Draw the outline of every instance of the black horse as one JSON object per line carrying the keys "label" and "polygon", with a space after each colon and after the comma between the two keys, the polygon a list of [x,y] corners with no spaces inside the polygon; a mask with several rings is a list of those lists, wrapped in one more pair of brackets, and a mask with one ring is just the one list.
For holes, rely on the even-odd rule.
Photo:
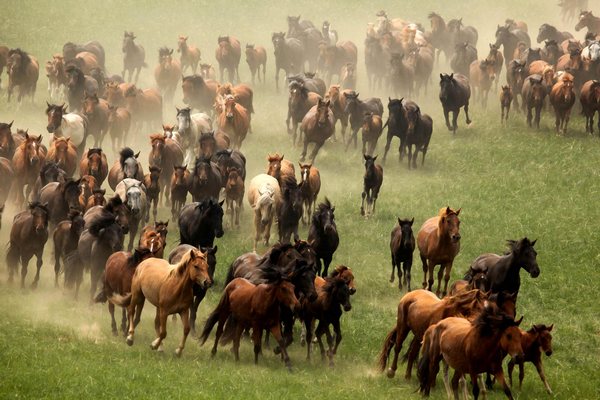
{"label": "black horse", "polygon": [[285,185],[282,189],[282,198],[280,207],[278,211],[278,225],[279,241],[282,243],[289,243],[292,233],[295,241],[299,241],[298,227],[300,218],[302,217],[303,209],[303,200],[301,188],[294,183]]}
{"label": "black horse", "polygon": [[215,237],[219,238],[223,236],[223,226],[222,228],[223,211],[222,206],[224,201],[219,202],[213,199],[207,199],[203,201],[191,203],[183,207],[179,217],[180,243],[195,246],[213,247]]}
{"label": "black horse", "polygon": [[[419,151],[422,153],[422,165],[424,164],[425,156],[427,152],[432,133],[433,125],[433,120],[428,114],[422,114],[420,109],[417,105],[416,107],[406,107],[406,115],[408,122],[408,126],[405,143],[408,150],[408,168],[411,169],[411,164],[413,169],[417,169],[417,159]],[[412,150],[414,145],[414,154]]]}
{"label": "black horse", "polygon": [[333,255],[339,244],[339,238],[336,225],[334,218],[335,207],[332,206],[329,200],[326,197],[324,202],[319,204],[313,215],[308,235],[308,242],[315,251],[317,258],[317,273],[322,276],[327,276],[329,266],[332,260]]}
{"label": "black horse", "polygon": [[406,107],[418,106],[414,102],[410,101],[403,102],[404,98],[398,99],[394,99],[388,98],[388,119],[383,127],[388,127],[387,138],[383,160],[383,164],[385,164],[386,159],[393,137],[398,137],[400,141],[399,150],[399,155],[401,161],[404,155],[406,134],[408,127],[408,121],[406,117]]}
{"label": "black horse", "polygon": [[[467,126],[471,123],[468,111],[471,92],[469,81],[464,75],[451,73],[453,74],[440,74],[440,92],[439,97],[442,104],[447,128],[455,134],[457,129],[457,119],[460,112],[460,108],[464,106]],[[449,113],[453,113],[452,127],[450,124],[449,119]]]}
{"label": "black horse", "polygon": [[470,281],[477,273],[484,273],[487,279],[485,280],[486,284],[485,290],[494,293],[505,292],[518,294],[520,287],[520,269],[524,268],[533,279],[539,276],[540,270],[536,259],[537,253],[534,248],[536,240],[531,241],[526,237],[517,241],[513,240],[508,240],[509,251],[502,256],[491,253],[484,254],[475,259],[465,277],[465,280]]}
{"label": "black horse", "polygon": [[[411,292],[411,270],[413,259],[413,255],[415,247],[415,240],[412,228],[414,221],[414,217],[411,220],[398,218],[398,223],[391,232],[390,246],[392,265],[392,270],[390,282],[394,282],[394,275],[395,269],[397,269],[398,279],[398,288],[402,290],[403,281],[407,286],[407,290]],[[403,272],[400,270],[402,265]]]}

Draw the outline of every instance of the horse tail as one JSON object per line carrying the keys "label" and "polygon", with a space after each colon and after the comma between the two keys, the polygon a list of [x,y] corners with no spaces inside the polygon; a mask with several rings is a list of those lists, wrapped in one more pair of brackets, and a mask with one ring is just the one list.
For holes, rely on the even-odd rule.
{"label": "horse tail", "polygon": [[16,270],[17,270],[20,256],[20,253],[17,247],[13,245],[12,240],[9,244],[9,247],[6,256],[6,261],[9,271]]}
{"label": "horse tail", "polygon": [[382,128],[382,131],[388,126],[389,122],[389,118],[388,118]]}
{"label": "horse tail", "polygon": [[428,396],[433,382],[435,382],[435,378],[439,370],[439,359],[438,354],[434,354],[436,348],[435,344],[436,336],[436,328],[431,328],[426,331],[422,343],[421,357],[418,363],[417,374],[419,382],[419,390],[421,394]]}
{"label": "horse tail", "polygon": [[213,327],[219,320],[221,313],[229,310],[229,295],[227,291],[224,291],[219,303],[217,306],[209,316],[206,322],[201,334],[199,338],[200,345],[203,345],[208,338]]}
{"label": "horse tail", "polygon": [[224,283],[224,288],[235,278],[234,273],[234,265],[232,264],[229,269]]}
{"label": "horse tail", "polygon": [[396,325],[388,334],[385,339],[384,344],[379,356],[378,366],[380,371],[382,372],[385,370],[389,356],[391,350],[395,345],[397,334],[397,330]]}
{"label": "horse tail", "polygon": [[[114,293],[110,296],[106,297],[106,294],[103,295],[106,299],[112,303],[121,307],[127,307],[131,304],[132,293],[127,293],[125,296]],[[96,302],[98,302],[97,298],[101,297],[102,293],[105,293],[102,290],[101,294],[97,295],[95,299]]]}
{"label": "horse tail", "polygon": [[[104,289],[104,287],[96,296],[94,299],[94,302],[97,303],[107,303],[105,302],[109,299],[108,298]],[[111,300],[113,300],[112,297],[111,295]]]}
{"label": "horse tail", "polygon": [[83,280],[83,274],[84,266],[77,250],[76,250],[69,253],[64,256],[64,279],[65,287],[69,289],[75,285]]}

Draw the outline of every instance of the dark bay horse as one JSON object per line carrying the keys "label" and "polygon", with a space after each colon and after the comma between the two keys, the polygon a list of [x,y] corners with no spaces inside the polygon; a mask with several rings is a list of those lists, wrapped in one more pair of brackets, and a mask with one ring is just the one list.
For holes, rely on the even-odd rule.
{"label": "dark bay horse", "polygon": [[[377,156],[373,157],[365,154],[363,155],[365,162],[365,172],[363,178],[363,184],[362,201],[360,210],[361,216],[368,216],[374,214],[375,212],[376,203],[381,186],[383,182],[383,169],[381,165],[375,163]],[[365,210],[365,198],[367,202],[367,207]]]}
{"label": "dark bay horse", "polygon": [[108,174],[108,164],[105,152],[100,148],[89,148],[83,155],[80,164],[79,172],[81,176],[90,175],[94,177],[99,187],[103,184]]}
{"label": "dark bay horse", "polygon": [[411,271],[415,246],[415,238],[412,229],[414,218],[410,220],[397,218],[399,223],[391,231],[390,245],[392,268],[390,282],[393,283],[395,270],[397,269],[398,281],[398,287],[401,291],[404,283],[407,287],[407,291],[411,292]]}
{"label": "dark bay horse", "polygon": [[503,46],[503,54],[507,69],[509,64],[514,58],[514,53],[520,41],[524,43],[526,47],[531,47],[531,41],[527,32],[517,29],[512,29],[507,26],[502,26],[498,25],[495,35],[496,40],[495,45],[498,47]]}
{"label": "dark bay horse", "polygon": [[[467,126],[471,123],[469,116],[469,102],[471,94],[471,90],[468,78],[463,75],[451,73],[453,74],[440,74],[440,92],[439,96],[443,109],[447,128],[455,134],[458,126],[457,123],[457,119],[460,112],[460,108],[464,107]],[[450,124],[449,119],[449,113],[453,113],[452,127]]]}
{"label": "dark bay horse", "polygon": [[281,202],[277,213],[279,240],[280,243],[289,243],[292,234],[295,242],[299,240],[298,228],[303,212],[303,201],[301,188],[294,182],[283,185],[281,188]]}
{"label": "dark bay horse", "polygon": [[330,100],[324,101],[319,99],[317,105],[313,106],[302,119],[301,130],[304,134],[303,150],[300,159],[302,163],[305,159],[309,142],[315,144],[309,158],[314,162],[319,150],[323,145],[327,139],[334,135],[335,125],[333,114],[330,108]]}
{"label": "dark bay horse", "polygon": [[391,142],[394,137],[398,137],[400,141],[399,148],[399,159],[402,160],[405,152],[405,146],[406,134],[408,127],[408,121],[406,115],[408,109],[417,108],[417,104],[409,100],[403,102],[404,98],[398,99],[394,99],[388,98],[388,118],[384,126],[388,128],[383,160],[383,164],[385,164],[387,154],[390,148]]}
{"label": "dark bay horse", "polygon": [[[527,112],[527,123],[529,127],[535,126],[538,130],[540,127],[539,125],[541,117],[541,112],[544,105],[547,94],[547,91],[543,81],[543,76],[536,74],[527,77],[524,80],[521,92],[522,98],[522,110]],[[535,110],[535,119],[533,115],[533,110]]]}
{"label": "dark bay horse", "polygon": [[70,112],[82,111],[83,102],[87,94],[94,95],[98,93],[99,89],[98,83],[95,79],[88,75],[85,75],[81,69],[74,65],[67,65],[65,71],[67,78],[67,98],[69,105]]}
{"label": "dark bay horse", "polygon": [[75,210],[82,211],[79,202],[80,186],[79,188],[80,180],[67,179],[65,182],[52,182],[43,187],[40,193],[39,198],[41,202],[47,204],[47,207],[50,212],[49,222],[51,226],[55,226],[60,222],[67,219],[71,210]]}
{"label": "dark bay horse", "polygon": [[171,179],[171,208],[172,220],[176,221],[186,201],[187,194],[189,189],[189,172],[186,165],[183,166],[174,166],[174,170]]}
{"label": "dark bay horse", "polygon": [[346,105],[345,113],[349,116],[350,125],[352,134],[349,138],[346,144],[346,151],[352,142],[354,142],[355,149],[357,145],[357,135],[360,128],[362,127],[365,113],[370,112],[381,117],[383,114],[383,105],[380,99],[374,97],[363,100],[359,100],[359,93],[354,91],[345,93]]}
{"label": "dark bay horse", "polygon": [[580,92],[580,101],[583,113],[586,119],[586,131],[593,135],[594,131],[594,117],[597,111],[599,113],[598,130],[600,133],[600,81],[596,80],[590,80],[583,85]]}
{"label": "dark bay horse", "polygon": [[[441,208],[438,215],[426,220],[420,229],[417,236],[417,242],[424,271],[423,287],[431,291],[434,281],[433,274],[435,266],[439,264],[440,268],[438,275],[438,283],[436,291],[436,295],[440,296],[441,281],[443,275],[445,282],[442,297],[446,295],[453,261],[460,250],[460,245],[461,235],[459,231],[460,227],[460,223],[459,216],[461,209],[455,210],[449,207]],[[428,272],[430,279],[426,280]]]}
{"label": "dark bay horse", "polygon": [[224,82],[224,72],[226,68],[228,72],[228,80],[233,83],[236,79],[238,83],[240,82],[239,71],[239,64],[241,57],[241,47],[238,39],[232,36],[219,36],[218,41],[218,46],[215,52],[215,57],[219,64],[220,76],[220,80]]}
{"label": "dark bay horse", "polygon": [[[414,107],[405,107],[408,124],[406,135],[406,146],[408,150],[408,168],[416,169],[418,153],[422,152],[422,161],[421,165],[423,165],[431,137],[433,128],[433,119],[427,114],[423,114],[418,106]],[[414,147],[414,154],[413,151],[413,145]]]}
{"label": "dark bay horse", "polygon": [[[321,98],[319,94],[312,92],[301,82],[295,80],[289,83],[288,114],[287,113],[286,124],[288,134],[293,134],[292,142],[295,146],[298,126],[311,108],[316,105]],[[291,120],[292,124],[290,127],[290,121]]]}
{"label": "dark bay horse", "polygon": [[317,273],[322,276],[327,276],[329,266],[332,260],[333,255],[337,249],[339,242],[339,238],[334,214],[335,208],[331,203],[327,197],[324,202],[319,204],[312,217],[307,240],[316,253],[318,261],[317,268]]}
{"label": "dark bay horse", "polygon": [[[55,287],[58,287],[58,278],[61,271],[61,258],[65,263],[65,260],[78,250],[77,249],[79,238],[84,229],[85,222],[82,213],[78,211],[71,211],[69,214],[68,219],[60,222],[53,231],[54,256],[55,262],[54,266],[55,278]],[[71,278],[65,273],[65,284],[72,279]]]}
{"label": "dark bay horse", "polygon": [[146,190],[146,196],[148,204],[147,206],[147,210],[148,216],[152,207],[153,221],[156,221],[159,199],[162,189],[160,182],[161,168],[152,165],[149,169],[149,173],[145,175],[143,183]]}
{"label": "dark bay horse", "polygon": [[[129,32],[125,31],[123,36],[122,51],[124,53],[123,60],[123,68],[121,76],[128,82],[131,82],[135,71],[136,72],[135,79],[132,81],[137,84],[140,72],[142,67],[147,67],[145,60],[145,52],[144,47],[134,42],[136,38],[133,32]],[[129,73],[129,78],[125,79],[127,70]]]}
{"label": "dark bay horse", "polygon": [[195,164],[188,181],[188,190],[192,196],[194,202],[200,202],[211,198],[218,199],[223,183],[221,172],[217,164],[209,159],[203,158],[196,158]]}
{"label": "dark bay horse", "polygon": [[180,244],[189,244],[193,246],[213,247],[215,237],[219,238],[223,236],[223,229],[222,225],[223,213],[222,205],[224,201],[220,202],[213,199],[205,199],[204,201],[191,203],[184,206],[179,216]]}
{"label": "dark bay horse", "polygon": [[18,264],[21,263],[21,288],[25,288],[25,280],[29,262],[34,255],[37,257],[37,272],[31,287],[36,289],[39,281],[40,272],[43,262],[42,258],[43,254],[44,246],[48,238],[48,224],[50,216],[50,212],[45,204],[34,202],[29,204],[28,210],[23,211],[15,215],[11,229],[9,245],[6,255],[6,262],[9,273],[9,283],[12,283],[14,275],[18,270]]}
{"label": "dark bay horse", "polygon": [[553,40],[557,43],[561,43],[566,40],[573,39],[573,35],[565,31],[561,32],[555,27],[549,24],[543,23],[539,28],[537,39],[536,39],[538,44],[545,40]]}
{"label": "dark bay horse", "polygon": [[19,91],[17,100],[19,104],[25,96],[30,96],[33,104],[35,95],[37,82],[39,75],[39,65],[36,58],[18,48],[9,50],[7,57],[7,73],[9,77],[9,81],[7,89],[7,101],[10,102],[14,87],[19,86]]}
{"label": "dark bay horse", "polygon": [[99,65],[104,69],[105,63],[105,51],[102,45],[97,41],[92,41],[82,44],[77,44],[72,42],[68,42],[63,45],[62,52],[65,63],[74,60],[78,53],[85,52],[91,53],[95,55]]}
{"label": "dark bay horse", "polygon": [[286,76],[293,73],[301,72],[303,68],[304,58],[304,49],[302,43],[299,39],[287,37],[284,32],[272,33],[272,42],[274,47],[275,61],[275,78],[277,91],[279,88],[279,72],[282,68]]}

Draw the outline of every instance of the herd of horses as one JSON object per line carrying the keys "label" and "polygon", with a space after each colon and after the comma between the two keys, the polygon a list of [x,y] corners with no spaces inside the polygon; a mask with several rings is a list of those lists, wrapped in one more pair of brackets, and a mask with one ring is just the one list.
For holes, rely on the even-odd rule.
{"label": "herd of horses", "polygon": [[[31,287],[38,286],[44,249],[51,236],[54,249],[56,287],[61,276],[77,298],[86,270],[91,276],[90,299],[108,303],[113,334],[118,335],[115,306],[122,307],[121,330],[130,346],[146,300],[156,306],[154,350],[162,350],[169,315],[180,314],[184,334],[175,354],[182,354],[189,333],[196,334],[197,308],[214,282],[218,238],[239,227],[245,197],[252,211],[254,230],[253,251],[240,255],[229,267],[220,301],[198,333],[203,345],[216,325],[213,357],[220,345],[231,343],[237,361],[242,333],[251,331],[256,363],[261,352],[263,330],[273,335],[285,366],[292,368],[286,348],[293,342],[295,320],[303,322],[303,338],[310,359],[313,334],[323,357],[331,366],[342,337],[340,321],[356,291],[353,271],[344,264],[329,268],[340,241],[331,200],[318,200],[324,186],[316,162],[320,148],[339,139],[347,150],[357,143],[360,130],[365,169],[360,215],[373,216],[383,181],[383,168],[375,152],[378,139],[387,127],[384,164],[394,136],[400,138],[399,159],[408,158],[408,169],[416,168],[419,151],[424,162],[433,130],[433,120],[411,98],[425,96],[441,52],[452,70],[441,74],[439,96],[448,129],[456,134],[461,107],[470,125],[469,106],[472,91],[486,107],[489,91],[499,91],[503,124],[507,122],[512,102],[526,113],[528,125],[538,127],[546,96],[556,115],[556,129],[566,133],[571,111],[579,97],[588,132],[593,133],[595,112],[600,112],[600,20],[589,11],[581,11],[575,30],[589,29],[582,42],[546,23],[541,26],[536,40],[545,47],[532,49],[526,22],[510,20],[499,26],[486,59],[477,55],[478,30],[459,19],[446,21],[436,13],[429,14],[430,28],[398,18],[389,18],[382,10],[368,26],[363,50],[370,91],[386,87],[396,98],[388,97],[386,121],[381,98],[361,96],[357,89],[358,48],[352,41],[341,39],[327,20],[320,28],[296,15],[287,17],[288,31],[272,33],[277,90],[280,70],[284,70],[288,97],[287,131],[293,144],[303,146],[297,166],[281,153],[268,154],[265,172],[246,179],[247,160],[242,150],[247,136],[253,134],[254,88],[240,81],[241,42],[233,36],[219,36],[215,53],[219,75],[212,65],[201,63],[201,50],[181,34],[177,43],[178,60],[172,47],[160,47],[154,75],[157,88],[137,88],[140,71],[147,66],[144,48],[133,32],[124,31],[122,75],[107,74],[105,49],[97,40],[81,45],[69,42],[44,65],[48,79],[47,125],[50,141],[21,129],[13,131],[13,122],[0,124],[0,211],[7,200],[20,211],[14,216],[6,260],[11,283],[21,266],[21,284],[24,288],[29,261],[36,255],[37,271]],[[385,371],[392,348],[395,352],[387,374],[394,377],[403,343],[412,331],[406,375],[410,379],[413,363],[418,362],[419,392],[429,395],[442,361],[444,366],[444,383],[449,396],[458,397],[459,383],[469,376],[477,399],[481,373],[493,375],[509,398],[513,398],[503,373],[503,359],[510,355],[509,372],[519,363],[521,382],[525,360],[534,363],[549,393],[540,354],[552,354],[550,325],[536,324],[527,332],[518,327],[522,319],[515,320],[521,267],[535,279],[540,273],[532,239],[511,240],[505,255],[483,254],[473,262],[464,279],[450,284],[453,262],[460,250],[460,210],[444,206],[413,235],[414,218],[398,220],[390,238],[393,283],[397,271],[399,289],[408,288],[398,306],[397,323],[385,339],[378,366]],[[39,70],[37,59],[23,50],[0,47],[0,66],[8,69],[8,101],[18,86],[18,101],[35,96]],[[253,84],[265,82],[267,53],[263,46],[246,44],[245,53]],[[414,251],[418,249],[423,268],[422,289],[411,290],[411,271]],[[186,108],[176,108],[175,125],[165,125],[177,88],[181,87]],[[129,144],[136,137],[147,137],[149,154],[147,164]],[[180,243],[165,256],[169,223],[176,224]],[[561,5],[566,19],[580,2],[564,0]],[[170,222],[156,219],[161,207],[170,207]],[[271,227],[276,222],[278,242],[271,244]],[[299,224],[309,227],[306,240],[300,239]],[[439,264],[438,284],[434,295],[434,270]],[[507,84],[497,87],[504,68]],[[261,240],[266,250],[261,256],[256,251]],[[456,372],[448,383],[448,367]],[[311,144],[310,163],[304,162]]]}

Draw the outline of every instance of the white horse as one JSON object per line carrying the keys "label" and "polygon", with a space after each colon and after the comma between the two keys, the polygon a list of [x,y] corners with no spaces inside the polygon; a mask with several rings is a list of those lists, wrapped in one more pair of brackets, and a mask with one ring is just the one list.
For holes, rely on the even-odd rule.
{"label": "white horse", "polygon": [[253,251],[256,252],[256,247],[260,238],[264,236],[265,245],[269,245],[270,232],[272,223],[279,208],[281,200],[281,194],[278,181],[273,177],[264,173],[256,176],[252,179],[249,186],[247,198],[250,205],[254,211],[254,215],[255,237]]}
{"label": "white horse", "polygon": [[584,61],[588,61],[593,63],[596,62],[600,61],[600,42],[598,41],[592,41],[591,43],[582,50],[581,57]]}
{"label": "white horse", "polygon": [[197,155],[195,150],[199,145],[198,141],[202,133],[212,132],[212,120],[206,113],[191,113],[191,109],[188,107],[181,109],[177,108],[178,133],[180,138],[180,145],[184,151],[184,165],[188,165],[188,169],[191,170],[195,164],[195,159]]}
{"label": "white horse", "polygon": [[147,223],[149,219],[149,208],[147,204],[146,189],[142,182],[138,180],[130,178],[124,178],[116,187],[115,192],[128,207],[130,211],[129,228],[129,238],[128,251],[132,251],[134,239],[140,226],[140,224]]}

